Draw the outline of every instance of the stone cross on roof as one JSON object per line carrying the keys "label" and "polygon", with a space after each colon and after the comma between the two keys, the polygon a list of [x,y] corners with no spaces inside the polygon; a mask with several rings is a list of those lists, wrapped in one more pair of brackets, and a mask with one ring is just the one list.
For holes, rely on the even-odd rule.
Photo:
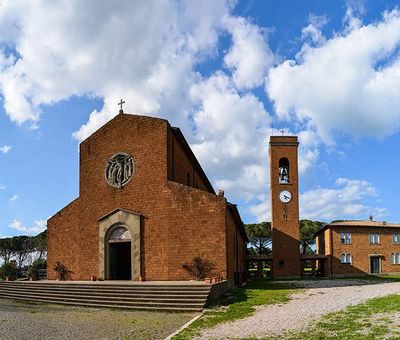
{"label": "stone cross on roof", "polygon": [[123,112],[123,108],[122,107],[124,103],[125,105],[125,100],[124,102],[122,98],[118,104],[120,107],[119,113],[122,114]]}

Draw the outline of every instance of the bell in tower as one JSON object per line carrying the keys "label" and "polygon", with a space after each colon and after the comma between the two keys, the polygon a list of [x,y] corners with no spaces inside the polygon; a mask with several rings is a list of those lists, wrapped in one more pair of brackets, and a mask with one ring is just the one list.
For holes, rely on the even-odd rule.
{"label": "bell in tower", "polygon": [[287,158],[281,158],[279,162],[279,183],[282,184],[288,184],[289,182],[289,162]]}

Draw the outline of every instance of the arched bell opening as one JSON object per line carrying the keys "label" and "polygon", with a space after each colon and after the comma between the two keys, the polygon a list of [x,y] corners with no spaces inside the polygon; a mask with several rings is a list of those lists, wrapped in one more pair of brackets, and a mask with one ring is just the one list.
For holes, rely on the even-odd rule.
{"label": "arched bell opening", "polygon": [[289,178],[290,173],[289,160],[286,158],[281,158],[279,161],[279,183],[282,184],[288,184],[290,181],[290,176]]}

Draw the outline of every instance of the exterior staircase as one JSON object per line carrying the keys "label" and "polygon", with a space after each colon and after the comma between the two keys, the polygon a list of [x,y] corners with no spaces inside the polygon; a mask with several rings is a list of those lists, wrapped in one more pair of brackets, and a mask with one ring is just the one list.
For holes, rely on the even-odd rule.
{"label": "exterior staircase", "polygon": [[143,283],[143,284],[96,282],[91,283],[38,281],[12,281],[10,282],[0,282],[0,298],[4,298],[50,303],[74,305],[97,307],[101,307],[118,308],[136,310],[157,310],[183,312],[201,311],[205,306],[210,294],[211,286],[203,283],[181,283],[177,284],[169,283]]}

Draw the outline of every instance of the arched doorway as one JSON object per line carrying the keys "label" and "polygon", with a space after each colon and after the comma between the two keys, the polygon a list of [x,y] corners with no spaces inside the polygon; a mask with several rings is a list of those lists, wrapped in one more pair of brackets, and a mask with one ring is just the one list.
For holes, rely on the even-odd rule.
{"label": "arched doorway", "polygon": [[128,229],[122,225],[118,225],[113,228],[110,231],[108,239],[108,253],[108,279],[113,280],[132,280],[131,263],[131,235]]}

